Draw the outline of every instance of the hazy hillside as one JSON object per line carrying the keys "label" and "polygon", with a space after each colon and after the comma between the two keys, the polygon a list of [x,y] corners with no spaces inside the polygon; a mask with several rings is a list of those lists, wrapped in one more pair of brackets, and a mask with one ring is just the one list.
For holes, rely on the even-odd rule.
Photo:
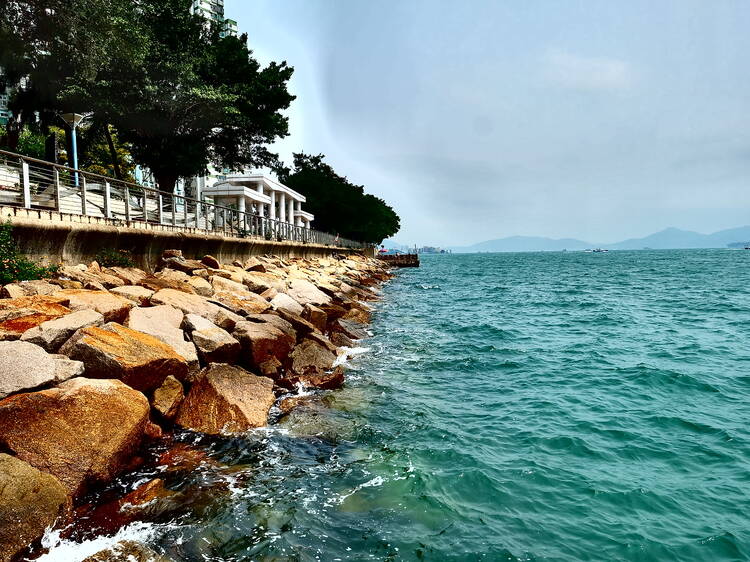
{"label": "hazy hillside", "polygon": [[455,252],[508,252],[578,250],[599,247],[615,250],[658,249],[717,248],[724,248],[733,243],[740,242],[744,243],[750,241],[750,226],[744,226],[720,231],[710,234],[705,234],[673,228],[669,228],[642,238],[634,238],[611,244],[592,243],[570,238],[560,239],[537,237],[516,236],[486,241],[469,246],[451,248]]}

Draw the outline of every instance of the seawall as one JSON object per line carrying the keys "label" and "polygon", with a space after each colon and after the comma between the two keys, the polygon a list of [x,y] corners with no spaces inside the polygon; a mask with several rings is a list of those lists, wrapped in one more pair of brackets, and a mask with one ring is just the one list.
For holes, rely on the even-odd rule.
{"label": "seawall", "polygon": [[253,238],[241,238],[210,233],[199,229],[153,224],[137,221],[125,221],[6,206],[0,206],[0,222],[10,220],[14,227],[14,236],[22,253],[34,261],[46,265],[62,263],[67,264],[90,263],[101,249],[125,249],[130,252],[137,266],[150,271],[166,249],[180,249],[187,258],[199,258],[208,254],[215,256],[220,262],[229,263],[235,260],[243,261],[251,256],[269,254],[285,257],[307,258],[326,257],[334,253],[364,253],[369,257],[373,257],[374,251],[291,241],[276,241]]}

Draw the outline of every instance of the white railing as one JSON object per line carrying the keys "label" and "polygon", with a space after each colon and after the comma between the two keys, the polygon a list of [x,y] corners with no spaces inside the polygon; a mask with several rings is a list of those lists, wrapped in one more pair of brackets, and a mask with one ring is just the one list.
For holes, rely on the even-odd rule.
{"label": "white railing", "polygon": [[205,201],[201,201],[152,188],[0,150],[0,205],[12,206],[121,221],[126,225],[144,223],[205,231],[236,237],[318,244],[351,248],[368,248],[370,245],[289,223]]}

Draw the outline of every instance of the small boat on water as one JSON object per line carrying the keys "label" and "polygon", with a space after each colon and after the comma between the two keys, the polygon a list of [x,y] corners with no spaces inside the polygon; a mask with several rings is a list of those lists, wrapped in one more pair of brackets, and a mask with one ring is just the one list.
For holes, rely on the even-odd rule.
{"label": "small boat on water", "polygon": [[592,252],[597,253],[604,253],[609,252],[607,251],[609,250],[600,248],[596,248],[592,250]]}

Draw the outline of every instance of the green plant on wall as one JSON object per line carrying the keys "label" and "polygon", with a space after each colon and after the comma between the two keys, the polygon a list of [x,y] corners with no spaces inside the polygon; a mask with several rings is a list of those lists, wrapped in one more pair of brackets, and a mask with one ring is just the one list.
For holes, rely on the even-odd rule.
{"label": "green plant on wall", "polygon": [[40,266],[34,263],[20,253],[18,246],[12,236],[13,227],[10,222],[0,223],[0,285],[10,283],[16,281],[39,279],[53,275],[57,269],[55,266],[47,267]]}
{"label": "green plant on wall", "polygon": [[95,260],[101,267],[134,267],[135,264],[130,251],[122,249],[118,250],[110,248],[103,248],[95,255]]}

